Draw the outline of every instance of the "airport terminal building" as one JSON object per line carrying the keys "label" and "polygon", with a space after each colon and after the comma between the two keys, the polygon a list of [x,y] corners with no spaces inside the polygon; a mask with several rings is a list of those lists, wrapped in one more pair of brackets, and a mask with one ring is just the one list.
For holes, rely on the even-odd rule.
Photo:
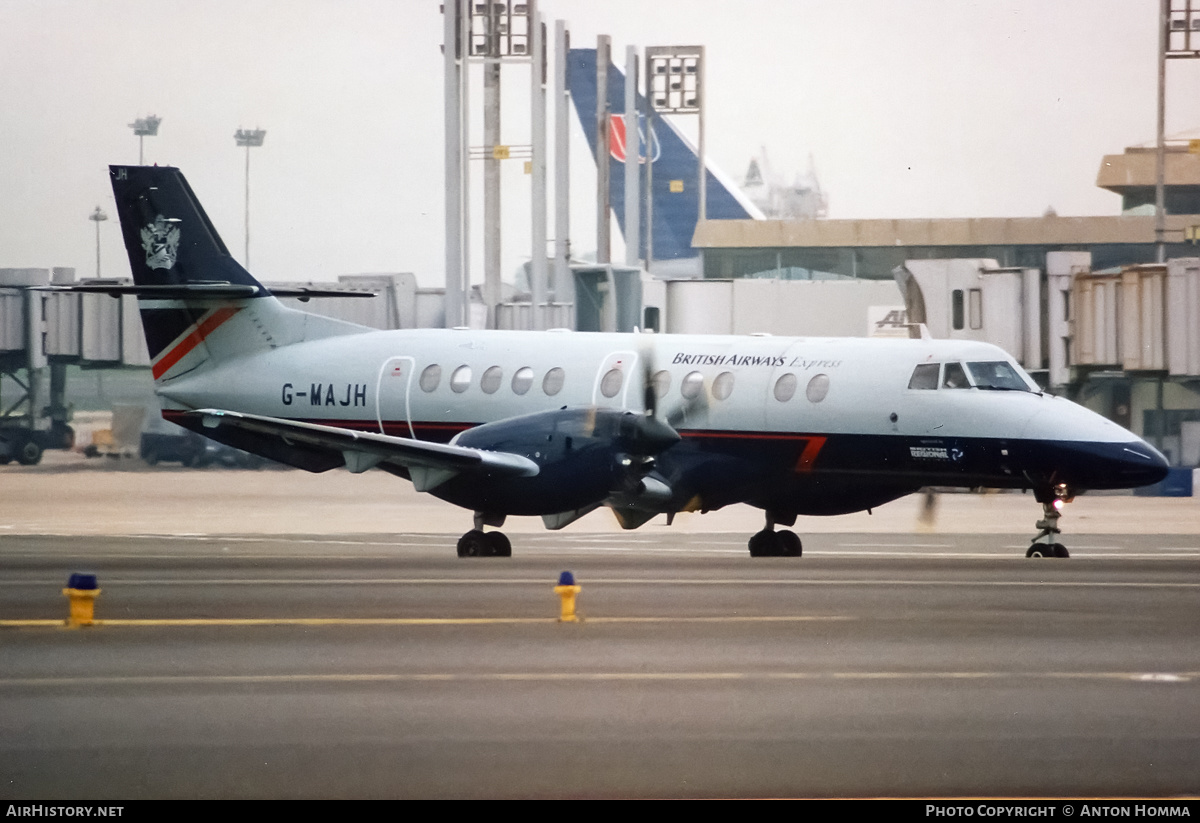
{"label": "airport terminal building", "polygon": [[[826,279],[831,278],[890,279],[893,271],[909,259],[987,258],[1005,267],[1045,268],[1047,253],[1062,251],[1090,252],[1094,271],[1155,262],[1155,150],[1135,147],[1122,154],[1103,157],[1096,185],[1122,197],[1122,213],[1116,216],[1062,217],[1055,214],[1028,218],[821,220],[711,220],[699,222],[692,244],[702,252],[704,278]],[[1194,256],[1198,248],[1186,240],[1189,228],[1200,225],[1200,154],[1189,152],[1186,142],[1167,145],[1165,174],[1166,258]]]}

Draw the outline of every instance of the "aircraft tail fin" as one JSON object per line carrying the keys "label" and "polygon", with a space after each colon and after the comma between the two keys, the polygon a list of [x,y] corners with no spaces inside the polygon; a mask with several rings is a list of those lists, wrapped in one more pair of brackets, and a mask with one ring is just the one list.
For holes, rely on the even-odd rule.
{"label": "aircraft tail fin", "polygon": [[179,168],[148,166],[110,166],[110,175],[134,286],[94,286],[91,290],[136,295],[156,383],[166,381],[228,358],[334,333],[361,332],[361,328],[287,309],[231,255]]}
{"label": "aircraft tail fin", "polygon": [[[691,245],[699,215],[697,148],[667,120],[659,118],[648,131],[640,115],[637,139],[627,137],[623,117],[625,105],[624,73],[611,63],[608,70],[610,201],[623,235],[627,236],[624,224],[625,181],[624,168],[627,156],[634,155],[640,165],[640,186],[646,187],[646,162],[652,163],[653,209],[653,261],[687,260],[698,257],[698,251]],[[597,99],[597,58],[595,49],[570,49],[568,67],[570,95],[594,157],[597,149],[596,121]],[[762,219],[762,214],[733,181],[709,163],[705,173],[707,219]],[[646,259],[645,208],[641,209],[640,257]],[[644,110],[644,95],[637,94],[638,112]]]}

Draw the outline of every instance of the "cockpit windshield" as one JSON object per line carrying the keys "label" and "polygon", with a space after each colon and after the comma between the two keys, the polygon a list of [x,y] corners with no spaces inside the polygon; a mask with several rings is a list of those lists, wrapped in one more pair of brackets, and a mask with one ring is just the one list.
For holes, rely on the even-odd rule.
{"label": "cockpit windshield", "polygon": [[1000,361],[923,363],[916,366],[908,384],[909,390],[964,389],[976,388],[986,390],[1035,392],[1039,391],[1032,379],[1023,370],[1007,361]]}
{"label": "cockpit windshield", "polygon": [[1005,361],[985,361],[981,362],[969,362],[966,365],[976,388],[1015,391],[1032,391],[1031,387],[1012,365]]}

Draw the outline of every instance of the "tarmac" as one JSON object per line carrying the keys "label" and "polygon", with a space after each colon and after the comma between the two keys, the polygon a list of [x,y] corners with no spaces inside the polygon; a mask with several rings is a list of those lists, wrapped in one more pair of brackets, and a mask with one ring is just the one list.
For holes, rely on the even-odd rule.
{"label": "tarmac", "polygon": [[[320,474],[281,468],[255,470],[166,466],[149,467],[137,458],[87,458],[73,452],[47,452],[41,465],[29,467],[12,464],[0,468],[0,534],[106,535],[111,534],[300,534],[461,533],[471,528],[471,513],[417,491],[407,482],[377,470],[355,475],[339,469]],[[1008,534],[1033,536],[1041,508],[1030,495],[1018,492],[972,493],[937,493],[930,518],[924,494],[912,495],[866,512],[833,517],[800,517],[794,528],[797,533]],[[1066,507],[1060,524],[1067,539],[1073,534],[1194,534],[1200,532],[1200,500],[1190,497],[1154,497],[1107,493],[1082,495]],[[736,506],[706,514],[679,513],[670,527],[660,516],[637,531],[642,536],[661,530],[694,534],[739,533],[748,536],[763,527],[762,513],[748,506]],[[601,509],[566,527],[565,533],[617,533],[622,531],[610,513]],[[544,532],[540,518],[509,518],[503,530],[515,534]]]}

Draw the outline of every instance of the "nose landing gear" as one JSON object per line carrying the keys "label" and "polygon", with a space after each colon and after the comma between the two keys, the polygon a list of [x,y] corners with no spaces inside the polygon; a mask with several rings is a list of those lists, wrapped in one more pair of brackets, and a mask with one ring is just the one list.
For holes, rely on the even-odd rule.
{"label": "nose landing gear", "polygon": [[1047,490],[1036,490],[1037,500],[1043,504],[1043,517],[1034,524],[1040,530],[1038,535],[1031,541],[1031,545],[1025,557],[1046,557],[1069,558],[1069,553],[1065,546],[1057,541],[1061,531],[1058,527],[1062,507],[1074,498],[1065,484],[1060,484]]}

